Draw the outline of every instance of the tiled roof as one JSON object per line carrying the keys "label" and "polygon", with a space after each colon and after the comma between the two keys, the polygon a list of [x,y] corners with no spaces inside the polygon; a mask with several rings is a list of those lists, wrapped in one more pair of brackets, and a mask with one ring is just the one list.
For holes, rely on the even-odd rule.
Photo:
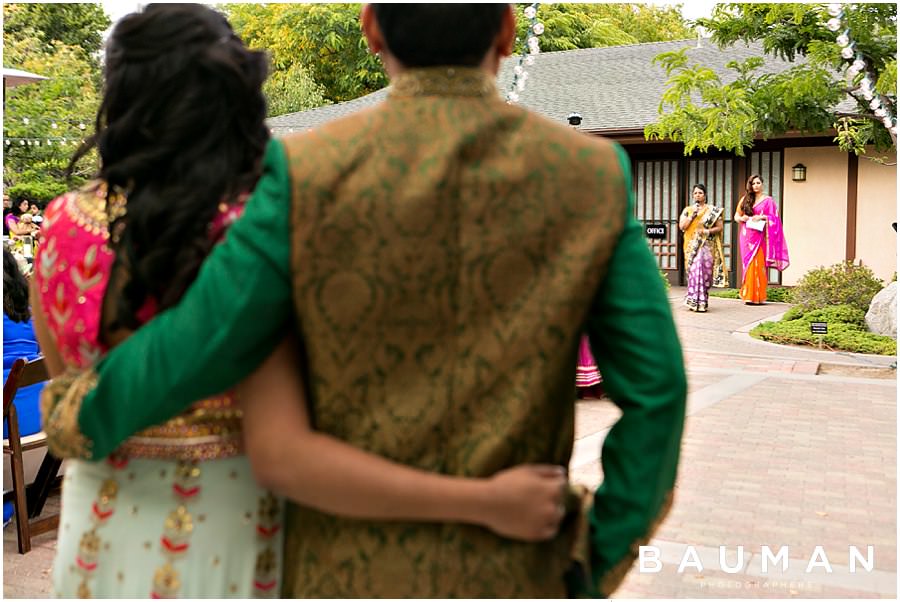
{"label": "tiled roof", "polygon": [[[764,57],[765,63],[757,73],[777,73],[790,67],[791,63],[763,54],[761,44],[740,44],[721,50],[710,41],[682,40],[600,48],[541,53],[535,57],[534,65],[527,67],[529,77],[524,91],[520,92],[519,103],[552,119],[564,121],[571,112],[582,114],[581,130],[596,131],[641,128],[657,120],[659,103],[667,79],[663,67],[652,62],[654,57],[663,52],[686,48],[690,64],[697,63],[710,67],[727,83],[736,79],[736,72],[726,67],[727,62],[755,57]],[[389,91],[385,88],[369,95],[347,102],[271,118],[268,123],[279,134],[311,128],[380,102]],[[512,70],[518,59],[514,57],[504,60],[497,81],[500,92],[504,97],[512,80]],[[846,102],[837,107],[843,111],[853,107]]]}

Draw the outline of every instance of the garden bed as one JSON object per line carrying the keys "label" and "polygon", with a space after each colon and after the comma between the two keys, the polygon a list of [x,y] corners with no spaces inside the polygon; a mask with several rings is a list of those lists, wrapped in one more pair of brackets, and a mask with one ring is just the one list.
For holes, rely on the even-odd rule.
{"label": "garden bed", "polygon": [[[817,347],[833,351],[844,351],[882,355],[897,355],[897,343],[893,338],[869,332],[865,324],[865,312],[851,305],[837,305],[820,309],[805,311],[798,307],[791,308],[778,322],[763,322],[749,331],[752,337],[770,342]],[[827,334],[815,335],[811,333],[811,322],[827,322]]]}

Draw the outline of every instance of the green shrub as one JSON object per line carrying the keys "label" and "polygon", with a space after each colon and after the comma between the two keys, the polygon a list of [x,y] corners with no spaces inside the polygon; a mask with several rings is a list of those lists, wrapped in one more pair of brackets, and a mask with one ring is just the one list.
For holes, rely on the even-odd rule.
{"label": "green shrub", "polygon": [[871,269],[861,263],[857,265],[848,260],[828,267],[819,267],[806,273],[794,289],[794,300],[806,310],[818,309],[832,305],[849,304],[866,312],[872,299],[883,288],[883,282],[875,276]]}
{"label": "green shrub", "polygon": [[792,288],[778,287],[767,289],[767,297],[768,301],[776,302],[793,303],[794,299]]}
{"label": "green shrub", "polygon": [[708,294],[712,297],[734,299],[739,299],[739,293],[738,289],[730,288],[711,288]]}
{"label": "green shrub", "polygon": [[[790,344],[818,346],[820,339],[824,347],[837,350],[885,355],[896,355],[897,345],[893,338],[868,332],[865,325],[865,312],[857,307],[846,304],[805,311],[799,306],[790,309],[779,322],[765,322],[752,329],[750,334],[756,338],[772,342]],[[827,322],[828,335],[812,335],[809,323],[815,321]]]}
{"label": "green shrub", "polygon": [[[843,323],[855,325],[864,331],[868,330],[865,323],[865,311],[851,305],[844,304],[827,307],[802,313],[799,318],[807,323],[814,322]],[[787,313],[782,320],[787,319]]]}
{"label": "green shrub", "polygon": [[781,319],[782,322],[795,320],[801,318],[805,312],[801,306],[794,306],[785,313]]}

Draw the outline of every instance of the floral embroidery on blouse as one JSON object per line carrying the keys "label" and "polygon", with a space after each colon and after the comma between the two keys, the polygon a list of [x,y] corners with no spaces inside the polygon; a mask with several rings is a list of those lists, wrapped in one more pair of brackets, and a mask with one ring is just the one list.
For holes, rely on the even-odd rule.
{"label": "floral embroidery on blouse", "polygon": [[[93,365],[109,348],[101,342],[100,332],[103,301],[115,256],[108,243],[110,236],[108,224],[126,214],[125,195],[117,190],[107,196],[107,185],[101,181],[93,181],[52,201],[45,212],[44,244],[35,261],[35,277],[42,305],[59,352],[67,366],[80,370]],[[126,441],[118,452],[129,457],[164,458],[196,460],[230,457],[242,453],[241,412],[234,405],[233,395],[225,394],[197,402],[185,413],[165,423],[145,430]],[[64,457],[86,457],[91,444],[82,437],[77,425],[81,397],[51,395],[49,390],[42,402],[51,447]],[[227,229],[241,214],[248,195],[244,194],[235,204],[221,203],[209,227],[210,238],[216,242],[223,238]],[[156,303],[150,299],[138,314],[139,321],[148,321],[156,312]]]}

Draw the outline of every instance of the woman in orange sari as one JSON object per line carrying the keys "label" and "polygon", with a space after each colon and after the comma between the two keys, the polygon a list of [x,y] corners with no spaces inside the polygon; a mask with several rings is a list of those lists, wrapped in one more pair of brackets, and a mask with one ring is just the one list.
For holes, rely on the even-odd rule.
{"label": "woman in orange sari", "polygon": [[739,296],[748,304],[757,305],[765,303],[767,296],[767,268],[772,267],[782,271],[789,266],[789,257],[781,221],[777,211],[777,206],[771,196],[763,194],[763,182],[759,175],[754,174],[746,181],[746,194],[739,202],[734,218],[739,224],[739,244],[743,268],[743,280]]}

